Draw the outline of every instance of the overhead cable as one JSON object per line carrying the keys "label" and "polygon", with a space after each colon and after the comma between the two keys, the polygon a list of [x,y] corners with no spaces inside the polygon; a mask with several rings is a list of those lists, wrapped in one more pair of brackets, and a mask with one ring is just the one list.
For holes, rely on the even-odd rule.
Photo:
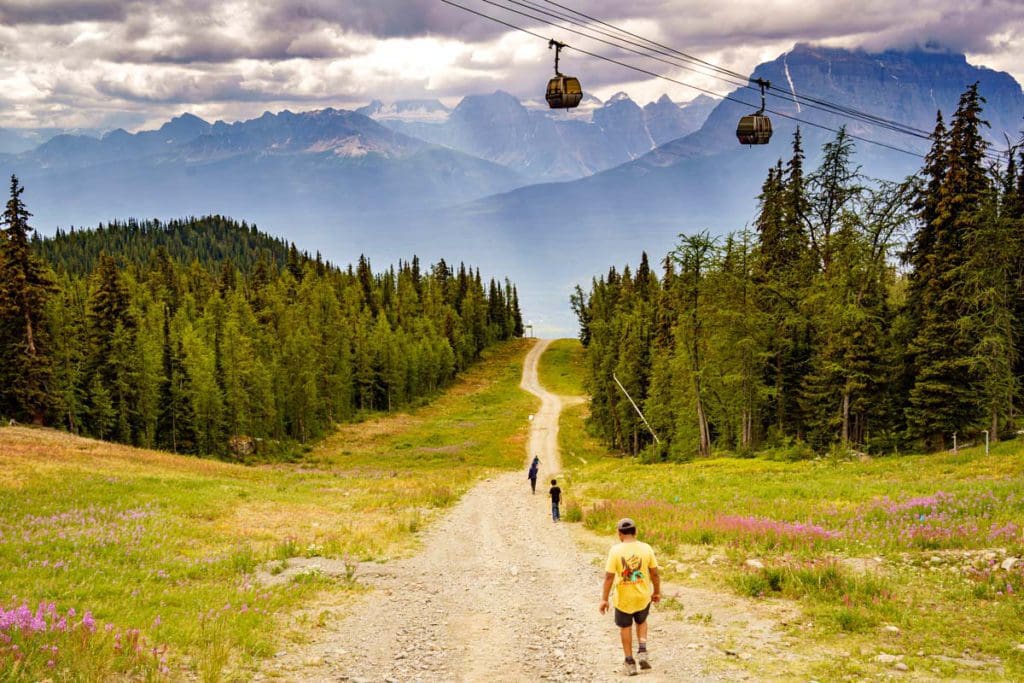
{"label": "overhead cable", "polygon": [[[711,90],[689,83],[619,60],[575,46],[566,44],[566,48],[597,59],[620,66],[651,77],[660,79],[716,97],[756,109],[756,105],[729,95],[721,95]],[[534,31],[451,0],[439,0],[441,2],[507,27],[547,41],[551,39]],[[920,158],[924,157],[922,153],[847,132],[846,135],[852,139],[856,140]],[[835,133],[839,133],[838,129],[822,124],[800,118],[780,111],[766,108],[765,111],[780,117],[811,127]],[[526,16],[542,23],[548,23],[541,19],[499,5],[491,0],[482,1],[509,11]]]}

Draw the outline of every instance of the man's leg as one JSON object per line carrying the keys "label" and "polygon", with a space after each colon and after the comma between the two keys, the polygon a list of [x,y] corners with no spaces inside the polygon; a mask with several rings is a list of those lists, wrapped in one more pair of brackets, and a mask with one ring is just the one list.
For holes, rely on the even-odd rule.
{"label": "man's leg", "polygon": [[623,673],[629,676],[633,676],[638,674],[637,665],[632,653],[632,627],[633,619],[632,615],[623,613],[616,608],[615,613],[615,622],[620,630],[620,637],[625,659],[623,666]]}
{"label": "man's leg", "polygon": [[625,657],[628,660],[632,659],[633,655],[632,650],[632,627],[620,628],[620,638]]}
{"label": "man's leg", "polygon": [[636,628],[638,644],[638,661],[642,669],[651,669],[648,657],[647,648],[648,623],[646,617],[643,622],[636,624]]}
{"label": "man's leg", "polygon": [[638,642],[642,645],[645,645],[647,641],[648,629],[648,624],[646,620],[642,623],[636,624],[636,629]]}

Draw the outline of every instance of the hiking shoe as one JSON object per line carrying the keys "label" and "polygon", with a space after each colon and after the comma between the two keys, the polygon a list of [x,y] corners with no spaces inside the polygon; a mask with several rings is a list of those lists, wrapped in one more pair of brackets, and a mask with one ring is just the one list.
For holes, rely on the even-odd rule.
{"label": "hiking shoe", "polygon": [[640,669],[647,670],[651,669],[651,664],[649,663],[647,650],[643,651],[638,651],[636,659],[639,665]]}
{"label": "hiking shoe", "polygon": [[636,662],[624,662],[622,671],[624,675],[629,676],[634,676],[638,675],[638,671]]}

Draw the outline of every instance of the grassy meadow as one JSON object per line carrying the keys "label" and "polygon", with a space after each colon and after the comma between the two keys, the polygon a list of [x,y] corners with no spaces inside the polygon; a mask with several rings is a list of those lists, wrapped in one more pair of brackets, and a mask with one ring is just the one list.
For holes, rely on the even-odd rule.
{"label": "grassy meadow", "polygon": [[[426,407],[340,427],[335,434],[317,445],[300,464],[250,467],[90,441],[59,432],[15,427],[0,428],[0,680],[102,680],[117,676],[141,679],[247,680],[258,660],[272,655],[287,631],[288,616],[325,592],[358,592],[358,562],[381,561],[416,548],[415,532],[433,515],[454,503],[474,482],[496,471],[521,466],[527,414],[536,409],[536,399],[517,389],[528,341],[514,341],[495,348],[451,389]],[[276,583],[259,580],[280,571],[293,556],[330,558],[352,568],[339,577],[311,569]]]}
{"label": "grassy meadow", "polygon": [[[827,680],[854,680],[890,674],[926,679],[1020,680],[1024,673],[1024,559],[1024,518],[1024,441],[995,444],[987,457],[981,447],[950,453],[853,460],[774,461],[763,459],[720,458],[683,464],[645,465],[627,458],[613,457],[585,431],[586,405],[564,412],[560,429],[563,464],[572,484],[567,514],[600,534],[610,534],[618,517],[629,516],[638,521],[642,537],[658,550],[670,580],[724,589],[757,600],[796,600],[807,620],[787,627],[794,648],[810,655],[811,670],[794,672],[792,662],[757,661],[757,676],[787,678],[798,675]],[[579,369],[582,349],[577,344],[548,358],[548,377]],[[683,606],[687,611],[700,612],[700,605]]]}
{"label": "grassy meadow", "polygon": [[538,367],[538,372],[541,383],[547,390],[560,395],[571,396],[578,396],[586,393],[583,385],[584,369],[582,348],[578,341],[571,339],[560,339],[552,342],[541,357]]}

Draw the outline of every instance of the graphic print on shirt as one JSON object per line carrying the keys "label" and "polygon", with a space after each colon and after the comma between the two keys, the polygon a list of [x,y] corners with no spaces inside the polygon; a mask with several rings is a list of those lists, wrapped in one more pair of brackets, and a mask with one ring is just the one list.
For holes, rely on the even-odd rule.
{"label": "graphic print on shirt", "polygon": [[641,558],[636,555],[632,555],[627,558],[625,557],[621,558],[622,565],[622,569],[620,577],[621,583],[631,584],[640,582],[644,579],[644,575],[641,570],[642,564]]}

